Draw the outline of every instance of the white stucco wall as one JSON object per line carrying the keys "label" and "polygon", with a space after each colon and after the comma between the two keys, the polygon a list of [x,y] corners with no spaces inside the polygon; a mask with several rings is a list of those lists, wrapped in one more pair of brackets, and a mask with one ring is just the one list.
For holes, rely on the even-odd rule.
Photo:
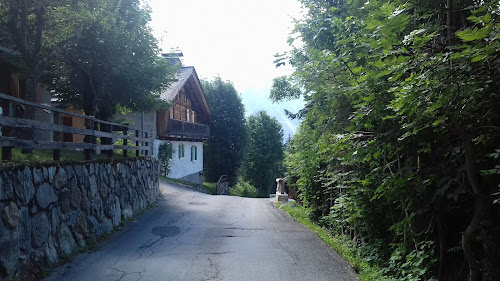
{"label": "white stucco wall", "polygon": [[[178,141],[170,141],[173,145],[175,151],[173,156],[171,168],[171,172],[168,177],[177,179],[182,178],[189,175],[203,171],[203,142]],[[157,158],[159,145],[165,141],[155,139],[153,144],[154,154]],[[191,161],[191,147],[196,145],[197,149],[197,160]],[[180,159],[179,158],[178,148],[180,143],[184,144],[184,157]]]}

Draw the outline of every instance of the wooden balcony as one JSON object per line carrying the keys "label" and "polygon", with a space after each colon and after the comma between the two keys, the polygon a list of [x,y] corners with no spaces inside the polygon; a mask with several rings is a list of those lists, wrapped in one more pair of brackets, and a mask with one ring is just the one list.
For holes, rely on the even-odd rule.
{"label": "wooden balcony", "polygon": [[206,125],[177,120],[173,119],[169,119],[166,124],[165,131],[159,134],[158,138],[173,139],[185,139],[204,140],[209,138],[210,134],[209,127]]}

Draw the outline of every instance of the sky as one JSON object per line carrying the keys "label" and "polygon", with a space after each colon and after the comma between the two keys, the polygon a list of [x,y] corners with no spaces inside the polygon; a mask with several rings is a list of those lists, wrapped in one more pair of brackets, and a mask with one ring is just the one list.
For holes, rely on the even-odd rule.
{"label": "sky", "polygon": [[151,25],[155,34],[161,41],[160,46],[164,52],[169,52],[174,49],[184,53],[183,64],[189,66],[194,66],[200,78],[210,80],[217,76],[232,82],[241,96],[246,109],[246,116],[263,109],[270,115],[277,118],[283,126],[285,139],[296,131],[298,124],[297,120],[289,120],[284,113],[284,108],[294,113],[303,107],[303,101],[294,101],[277,104],[273,104],[268,98],[273,78],[291,73],[291,68],[276,68],[274,64],[274,54],[290,49],[287,43],[287,39],[294,26],[293,19],[301,16],[301,6],[298,0],[248,0],[244,1],[232,0],[150,0],[152,11],[152,20]]}

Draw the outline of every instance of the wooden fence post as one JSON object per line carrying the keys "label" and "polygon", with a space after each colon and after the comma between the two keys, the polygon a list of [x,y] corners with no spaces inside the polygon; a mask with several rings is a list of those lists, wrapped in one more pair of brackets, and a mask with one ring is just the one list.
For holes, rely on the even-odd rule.
{"label": "wooden fence post", "polygon": [[[4,146],[6,147],[2,147],[2,160],[10,161],[12,158],[12,148],[14,147],[8,146]],[[11,101],[7,101],[7,114],[4,113],[4,115],[6,115],[10,117],[13,117],[14,115],[12,103]],[[2,135],[6,136],[10,136],[10,133],[12,129],[11,127],[5,127],[5,126],[1,129],[3,130]]]}
{"label": "wooden fence post", "polygon": [[[101,131],[106,132],[112,132],[112,125],[108,124],[103,124],[102,122],[100,126]],[[101,137],[101,144],[106,145],[111,145],[113,141],[112,138],[105,137]],[[108,157],[112,157],[113,152],[112,148],[111,150],[105,150],[100,152],[106,154],[107,154]]]}
{"label": "wooden fence post", "polygon": [[[137,138],[136,140],[136,148],[137,148],[140,146],[140,142]],[[136,149],[136,156],[137,158],[140,154],[140,150],[139,149]],[[135,136],[138,137],[139,137],[140,133],[139,135],[139,130],[135,130]]]}
{"label": "wooden fence post", "polygon": [[[57,124],[56,125],[60,124],[60,113],[58,112],[53,112],[53,124]],[[60,142],[62,134],[60,132],[54,131],[53,132],[53,141],[56,142]],[[53,149],[53,160],[57,161],[60,160],[60,149]]]}
{"label": "wooden fence post", "polygon": [[[147,149],[145,151],[145,155],[147,156],[150,149],[149,144],[149,143],[147,140],[145,143],[145,147],[147,147]],[[148,134],[149,133],[145,132],[145,138],[148,139]]]}
{"label": "wooden fence post", "polygon": [[[128,135],[128,127],[124,127],[123,131],[123,135],[126,136]],[[124,146],[128,146],[128,139],[124,138],[123,140],[123,144]],[[123,157],[127,157],[128,151],[127,149],[123,149]]]}
{"label": "wooden fence post", "polygon": [[[84,139],[84,142],[87,143],[95,144],[96,142],[95,134],[91,134],[93,135],[86,135]],[[93,151],[93,149],[84,149],[85,159],[86,160],[91,160]],[[87,129],[94,130],[95,128],[94,129],[95,123],[94,125],[94,120],[92,119],[86,119],[87,126]],[[93,116],[89,116],[91,117],[93,118]]]}

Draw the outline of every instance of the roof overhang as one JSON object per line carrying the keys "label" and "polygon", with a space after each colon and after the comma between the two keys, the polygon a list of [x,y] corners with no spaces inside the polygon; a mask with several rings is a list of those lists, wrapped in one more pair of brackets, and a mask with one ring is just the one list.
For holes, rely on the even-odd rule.
{"label": "roof overhang", "polygon": [[204,91],[201,85],[201,83],[194,67],[191,66],[187,67],[181,67],[176,75],[177,80],[172,83],[165,91],[160,94],[160,98],[167,101],[173,101],[177,95],[183,87],[189,87],[193,93],[193,97],[199,105],[200,110],[208,117],[210,117],[211,113],[210,109],[206,100]]}

